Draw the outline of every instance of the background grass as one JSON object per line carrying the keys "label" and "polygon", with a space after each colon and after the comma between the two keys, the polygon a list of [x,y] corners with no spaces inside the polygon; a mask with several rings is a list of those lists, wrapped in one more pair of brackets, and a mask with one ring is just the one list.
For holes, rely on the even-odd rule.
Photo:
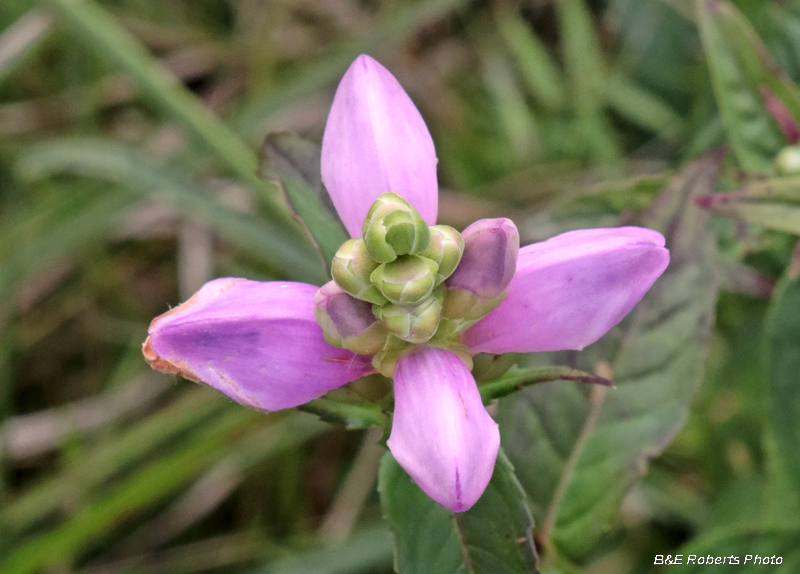
{"label": "background grass", "polygon": [[[139,351],[150,319],[186,298],[211,278],[224,276],[321,282],[326,279],[313,246],[274,186],[256,178],[258,146],[268,132],[292,130],[319,142],[336,83],[356,55],[369,52],[393,72],[419,107],[433,134],[439,156],[442,222],[461,227],[480,217],[513,216],[525,244],[574,228],[617,225],[646,205],[685,161],[727,140],[691,0],[325,0],[4,0],[0,6],[0,572],[168,573],[213,572],[325,573],[392,572],[392,548],[374,487],[380,450],[373,431],[347,431],[302,412],[256,414],[190,382],[150,371]],[[775,461],[763,351],[765,320],[776,280],[789,264],[795,236],[716,217],[722,290],[704,379],[684,429],[625,498],[613,533],[581,568],[590,574],[655,571],[653,555],[670,554],[718,525],[752,524],[797,499]],[[735,1],[787,75],[800,80],[800,2]],[[732,188],[741,174],[731,156],[721,186]]]}

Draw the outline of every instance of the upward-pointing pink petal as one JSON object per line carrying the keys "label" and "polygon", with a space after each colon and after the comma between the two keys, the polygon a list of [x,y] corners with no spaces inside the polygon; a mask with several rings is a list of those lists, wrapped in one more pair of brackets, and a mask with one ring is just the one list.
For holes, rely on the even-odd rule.
{"label": "upward-pointing pink petal", "polygon": [[361,236],[363,221],[371,205],[380,194],[390,191],[398,193],[413,205],[428,224],[435,224],[438,206],[437,161],[433,142],[426,125],[415,105],[392,74],[378,62],[366,55],[361,55],[352,64],[340,82],[328,118],[323,138],[321,164],[322,179],[344,224],[353,237]]}

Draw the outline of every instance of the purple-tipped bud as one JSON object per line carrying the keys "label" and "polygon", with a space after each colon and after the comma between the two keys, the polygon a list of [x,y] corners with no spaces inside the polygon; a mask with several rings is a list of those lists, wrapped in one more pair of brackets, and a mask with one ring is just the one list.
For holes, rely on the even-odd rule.
{"label": "purple-tipped bud", "polygon": [[331,281],[319,289],[314,298],[314,315],[322,329],[325,338],[328,343],[335,346],[347,349],[361,355],[372,355],[381,350],[385,343],[387,336],[386,328],[380,323],[372,312],[372,304],[354,298],[341,289],[335,282]]}
{"label": "purple-tipped bud", "polygon": [[487,300],[498,297],[505,291],[515,274],[519,245],[519,235],[516,227],[511,220],[504,218],[480,220],[467,227],[462,234],[465,246],[461,261],[455,271],[446,281],[447,288],[468,291],[480,299]]}

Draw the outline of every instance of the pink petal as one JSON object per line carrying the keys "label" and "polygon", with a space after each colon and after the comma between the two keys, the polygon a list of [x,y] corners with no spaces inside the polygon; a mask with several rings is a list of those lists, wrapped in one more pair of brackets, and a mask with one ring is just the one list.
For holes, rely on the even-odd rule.
{"label": "pink petal", "polygon": [[236,401],[259,410],[277,410],[300,405],[344,384],[374,371],[368,358],[328,345],[314,317],[313,299],[318,287],[301,283],[281,282],[263,282],[226,278],[208,282],[188,301],[153,320],[144,349],[145,355],[155,368],[179,374],[194,381],[205,383]]}
{"label": "pink petal", "polygon": [[500,441],[498,426],[484,408],[475,381],[465,364],[452,352],[432,347],[421,347],[411,353],[400,357],[394,374],[395,408],[391,435],[387,443],[394,457],[425,493],[441,505],[455,512],[467,511],[480,497],[491,479]]}
{"label": "pink petal", "polygon": [[389,71],[369,56],[361,55],[352,64],[339,84],[326,125],[322,145],[321,169],[323,181],[344,224],[354,238],[362,235],[362,224],[371,205],[380,194],[391,191],[398,193],[413,205],[428,224],[436,224],[438,204],[437,161],[433,141],[422,117],[402,87]]}
{"label": "pink petal", "polygon": [[582,230],[565,233],[543,242],[523,247],[520,251],[516,274],[509,285],[507,297],[496,309],[463,333],[462,340],[472,351],[493,353],[551,351],[582,348],[594,342],[620,321],[644,295],[668,265],[669,257],[662,234],[651,230],[633,227]]}

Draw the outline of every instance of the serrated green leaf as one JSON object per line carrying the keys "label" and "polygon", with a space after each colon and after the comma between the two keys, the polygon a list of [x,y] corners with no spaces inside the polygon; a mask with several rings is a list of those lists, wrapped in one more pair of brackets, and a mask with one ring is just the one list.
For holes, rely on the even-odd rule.
{"label": "serrated green leaf", "polygon": [[643,475],[648,460],[660,452],[683,424],[702,371],[716,302],[715,241],[704,214],[691,203],[692,196],[712,190],[722,161],[718,151],[688,165],[654,201],[638,223],[664,232],[671,255],[671,265],[628,318],[611,334],[577,355],[575,367],[593,371],[601,360],[609,363],[617,389],[563,383],[539,385],[500,402],[501,440],[528,495],[546,545],[577,561],[593,548],[612,524],[626,490]]}
{"label": "serrated green leaf", "polygon": [[[671,567],[670,573],[705,573],[711,570],[721,574],[794,574],[800,570],[800,525],[791,526],[785,525],[772,528],[758,529],[754,528],[730,530],[725,532],[715,532],[701,537],[680,550],[682,564]],[[721,563],[723,557],[734,557],[735,561],[728,558],[725,564]],[[708,556],[712,557],[712,562],[708,563]],[[760,558],[758,564],[755,559],[756,555]]]}
{"label": "serrated green leaf", "polygon": [[773,61],[750,24],[738,10],[729,3],[722,0],[698,0],[698,10],[701,35],[711,74],[714,90],[731,147],[742,167],[749,170],[768,173],[772,171],[771,162],[780,149],[787,143],[776,122],[766,109],[761,91],[762,86],[768,88],[783,104],[794,118],[800,118],[800,93]]}
{"label": "serrated green leaf", "polygon": [[454,513],[438,505],[420,489],[388,452],[383,458],[379,477],[379,488],[384,514],[395,539],[395,569],[403,574],[516,574],[536,572],[536,555],[532,536],[533,522],[524,494],[514,474],[513,467],[501,449],[496,464],[493,476],[484,494],[470,510],[462,513]]}
{"label": "serrated green leaf", "polygon": [[310,236],[318,247],[327,269],[340,246],[349,238],[333,205],[329,195],[322,182],[320,170],[321,151],[319,145],[290,132],[269,133],[262,146],[259,157],[259,173],[264,179],[271,180],[280,186],[292,211],[300,219]]}
{"label": "serrated green leaf", "polygon": [[766,333],[769,392],[771,414],[769,418],[783,467],[787,470],[798,493],[800,493],[800,459],[797,454],[800,440],[800,351],[800,279],[787,277],[777,291],[773,300]]}

